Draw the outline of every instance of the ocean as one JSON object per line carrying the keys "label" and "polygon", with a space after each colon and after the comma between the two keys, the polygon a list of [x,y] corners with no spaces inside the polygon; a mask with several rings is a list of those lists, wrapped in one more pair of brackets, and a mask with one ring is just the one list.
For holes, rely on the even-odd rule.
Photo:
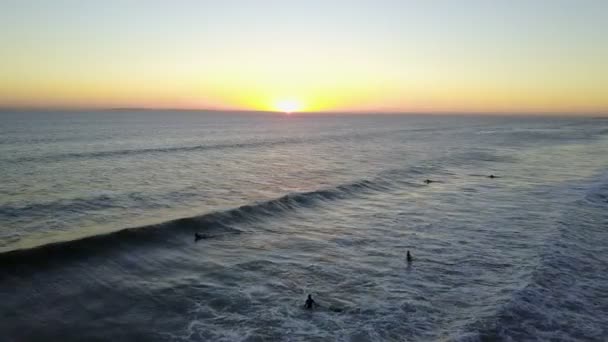
{"label": "ocean", "polygon": [[[599,118],[515,117],[412,115],[325,115],[120,110],[93,112],[0,112],[0,335],[4,341],[550,341],[605,341],[608,335],[608,120]],[[312,311],[302,308],[309,293],[319,306]],[[405,261],[409,249],[414,262]]]}

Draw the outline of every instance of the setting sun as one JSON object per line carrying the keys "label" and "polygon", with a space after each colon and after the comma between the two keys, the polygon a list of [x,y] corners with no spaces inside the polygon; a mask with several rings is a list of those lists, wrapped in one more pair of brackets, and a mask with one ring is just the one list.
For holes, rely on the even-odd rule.
{"label": "setting sun", "polygon": [[292,99],[283,99],[276,102],[275,105],[276,110],[282,112],[287,113],[291,113],[299,111],[301,111],[303,107],[301,103],[299,101]]}

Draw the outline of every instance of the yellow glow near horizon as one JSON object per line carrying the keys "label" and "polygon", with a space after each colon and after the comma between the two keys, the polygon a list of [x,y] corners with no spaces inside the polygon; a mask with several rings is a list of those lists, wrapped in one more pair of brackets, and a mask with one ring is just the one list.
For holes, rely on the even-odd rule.
{"label": "yellow glow near horizon", "polygon": [[[78,6],[45,1],[33,6],[27,2],[3,2],[0,6],[2,61],[0,65],[0,108],[158,108],[303,112],[346,112],[539,113],[608,114],[608,45],[603,43],[608,24],[605,18],[608,2],[595,2],[580,6],[577,2],[554,4],[550,0],[516,3],[507,2],[484,6],[454,2],[448,5],[431,2],[392,2],[380,6],[374,1],[358,1],[342,5],[316,0],[301,2],[284,1],[260,4],[243,0],[236,0],[241,11],[233,11],[235,4],[200,1],[177,7],[168,2],[140,2],[103,1],[78,2]],[[131,19],[136,13],[138,21],[135,26]]]}
{"label": "yellow glow near horizon", "polygon": [[276,110],[289,114],[295,112],[301,111],[303,108],[303,106],[301,102],[297,100],[293,99],[283,99],[276,101],[276,102],[274,106]]}

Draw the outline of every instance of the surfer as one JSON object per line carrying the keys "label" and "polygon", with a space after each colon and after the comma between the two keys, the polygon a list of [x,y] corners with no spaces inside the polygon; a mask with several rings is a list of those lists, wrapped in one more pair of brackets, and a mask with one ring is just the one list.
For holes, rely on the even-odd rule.
{"label": "surfer", "polygon": [[410,263],[414,260],[413,259],[409,250],[408,249],[406,256],[407,262]]}
{"label": "surfer", "polygon": [[195,232],[195,242],[196,242],[202,239],[206,239],[207,237],[207,236],[197,232],[196,234]]}
{"label": "surfer", "polygon": [[318,306],[318,304],[312,299],[311,294],[309,294],[305,302],[304,308],[307,309],[312,309],[316,306]]}
{"label": "surfer", "polygon": [[427,178],[424,182],[424,183],[429,184],[433,182],[432,180],[428,179]]}
{"label": "surfer", "polygon": [[492,174],[488,177],[492,179],[496,177]]}

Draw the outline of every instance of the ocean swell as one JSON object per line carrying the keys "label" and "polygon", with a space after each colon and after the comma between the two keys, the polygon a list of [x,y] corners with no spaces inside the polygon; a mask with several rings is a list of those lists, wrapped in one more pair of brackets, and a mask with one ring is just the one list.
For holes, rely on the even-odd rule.
{"label": "ocean swell", "polygon": [[291,193],[272,200],[246,205],[233,209],[209,213],[204,215],[184,218],[153,225],[124,229],[104,234],[96,235],[74,240],[51,243],[27,249],[16,250],[0,253],[0,264],[3,270],[14,271],[25,265],[46,265],[51,260],[80,257],[90,255],[98,255],[122,246],[129,248],[152,244],[172,244],[179,245],[184,239],[173,239],[173,237],[200,232],[210,235],[242,232],[242,228],[234,227],[237,225],[251,223],[305,207],[309,207],[324,202],[348,198],[369,191],[386,189],[381,183],[368,180],[361,180],[353,183],[340,185],[332,188],[300,193]]}

